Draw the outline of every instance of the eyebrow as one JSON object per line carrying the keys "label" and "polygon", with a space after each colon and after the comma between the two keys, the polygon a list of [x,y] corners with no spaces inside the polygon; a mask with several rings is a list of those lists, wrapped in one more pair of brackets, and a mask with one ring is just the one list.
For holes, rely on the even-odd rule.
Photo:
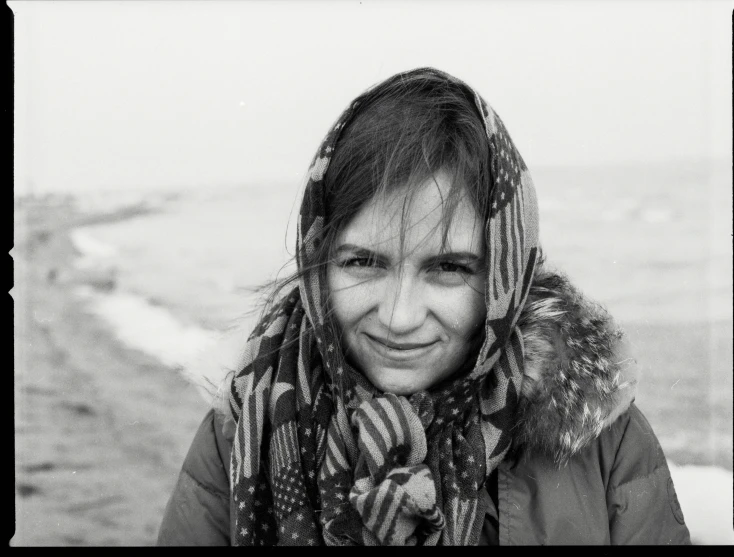
{"label": "eyebrow", "polygon": [[[460,261],[468,263],[472,263],[483,260],[485,256],[468,251],[460,251],[456,252],[446,252],[427,258],[426,261],[430,263],[440,261]],[[356,245],[347,243],[340,245],[335,252],[336,257],[345,253],[349,253],[359,257],[364,257],[376,259],[390,259],[378,252]]]}

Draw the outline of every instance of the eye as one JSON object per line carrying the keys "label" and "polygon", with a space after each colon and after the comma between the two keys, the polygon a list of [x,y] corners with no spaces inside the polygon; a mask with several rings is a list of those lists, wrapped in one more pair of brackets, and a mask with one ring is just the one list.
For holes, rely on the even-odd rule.
{"label": "eye", "polygon": [[436,284],[448,287],[453,287],[466,285],[471,277],[477,274],[473,267],[454,261],[449,260],[447,261],[438,261],[428,269],[429,275]]}
{"label": "eye", "polygon": [[337,260],[335,264],[343,273],[361,281],[372,280],[382,275],[386,267],[385,263],[382,259],[369,255],[353,254]]}
{"label": "eye", "polygon": [[450,273],[474,274],[472,269],[464,265],[459,264],[454,262],[441,262],[437,264],[436,269],[441,272]]}
{"label": "eye", "polygon": [[378,265],[378,261],[374,258],[370,257],[352,257],[354,258],[349,258],[339,263],[340,267],[354,267],[358,268],[369,267],[375,267]]}

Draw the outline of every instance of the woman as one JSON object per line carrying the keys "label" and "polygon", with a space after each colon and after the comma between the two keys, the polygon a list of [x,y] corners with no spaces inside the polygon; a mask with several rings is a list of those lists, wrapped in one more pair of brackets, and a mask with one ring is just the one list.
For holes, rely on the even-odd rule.
{"label": "woman", "polygon": [[621,346],[621,333],[603,310],[587,301],[561,276],[545,268],[538,238],[538,216],[533,183],[501,120],[469,86],[435,69],[419,69],[394,76],[358,97],[334,125],[313,161],[300,212],[296,275],[279,285],[226,385],[227,401],[208,413],[192,444],[159,532],[160,544],[315,545],[405,545],[690,543],[663,453],[647,421],[634,404],[634,367]]}

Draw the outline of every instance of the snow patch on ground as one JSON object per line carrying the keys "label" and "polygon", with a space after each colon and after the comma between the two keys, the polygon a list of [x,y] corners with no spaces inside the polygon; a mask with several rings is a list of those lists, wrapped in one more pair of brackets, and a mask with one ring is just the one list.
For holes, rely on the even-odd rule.
{"label": "snow patch on ground", "polygon": [[75,248],[80,254],[83,259],[104,259],[116,256],[119,253],[116,247],[100,241],[88,233],[82,226],[71,231],[69,236]]}
{"label": "snow patch on ground", "polygon": [[733,486],[733,472],[719,467],[690,465],[682,466],[669,463],[671,473],[680,505],[693,542],[699,544],[734,545]]}
{"label": "snow patch on ground", "polygon": [[194,326],[182,324],[166,309],[152,304],[140,296],[122,292],[100,293],[88,287],[81,286],[77,290],[77,295],[90,301],[89,310],[109,324],[120,341],[132,348],[140,350],[160,360],[164,365],[177,368],[183,366],[216,339],[216,333]]}

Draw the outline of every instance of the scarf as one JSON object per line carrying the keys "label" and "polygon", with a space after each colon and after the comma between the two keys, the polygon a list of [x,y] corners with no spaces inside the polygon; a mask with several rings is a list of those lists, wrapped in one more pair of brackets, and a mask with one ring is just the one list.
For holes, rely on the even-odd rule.
{"label": "scarf", "polygon": [[302,272],[298,287],[282,297],[260,321],[246,343],[244,365],[233,376],[229,403],[237,424],[231,457],[231,507],[235,517],[231,541],[236,545],[473,545],[477,544],[489,500],[480,496],[486,480],[510,448],[523,372],[523,346],[516,323],[531,284],[539,248],[537,206],[531,177],[499,117],[472,88],[450,76],[434,69],[418,69],[409,74],[432,73],[459,84],[471,94],[489,139],[492,186],[489,217],[485,225],[488,273],[485,301],[487,309],[485,337],[473,369],[438,386],[406,397],[380,392],[346,362],[335,332],[326,320],[326,278],[324,268],[307,269],[305,262],[323,239],[326,214],[323,180],[340,133],[360,105],[361,95],[347,108],[325,138],[310,167],[299,216],[296,260]]}

